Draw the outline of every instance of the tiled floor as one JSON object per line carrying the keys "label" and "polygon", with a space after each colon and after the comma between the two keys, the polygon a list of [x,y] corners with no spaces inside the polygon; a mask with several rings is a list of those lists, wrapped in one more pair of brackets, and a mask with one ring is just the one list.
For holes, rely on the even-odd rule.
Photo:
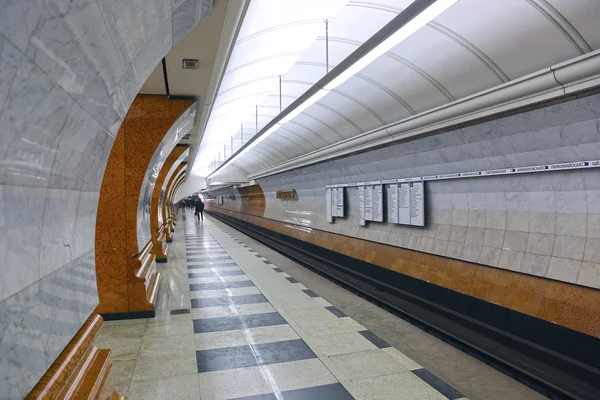
{"label": "tiled floor", "polygon": [[97,342],[98,347],[112,347],[117,390],[131,399],[317,399],[392,399],[437,400],[466,398],[461,393],[334,306],[235,237],[220,223],[208,217],[200,224],[190,213],[186,219],[180,216],[174,241],[171,245],[168,264],[158,265],[164,275],[155,319],[106,322]]}

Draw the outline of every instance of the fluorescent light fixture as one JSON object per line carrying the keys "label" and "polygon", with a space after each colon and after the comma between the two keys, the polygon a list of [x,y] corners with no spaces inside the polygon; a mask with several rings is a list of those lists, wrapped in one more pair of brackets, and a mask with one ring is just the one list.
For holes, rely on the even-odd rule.
{"label": "fluorescent light fixture", "polygon": [[230,159],[216,171],[210,174],[209,177],[219,170],[228,166],[278,129],[301,113],[351,77],[355,75],[379,57],[387,52],[431,21],[457,2],[459,0],[437,0],[378,45],[365,54],[317,92],[297,106],[270,128],[259,136],[245,148],[240,152]]}
{"label": "fluorescent light fixture", "polygon": [[356,74],[368,65],[424,26],[450,7],[455,4],[458,0],[438,0],[399,29],[393,34],[354,63],[330,82],[325,85],[324,89],[329,90],[333,90],[348,79]]}
{"label": "fluorescent light fixture", "polygon": [[288,114],[279,121],[279,124],[282,125],[288,122],[295,117],[301,113],[306,109],[312,105],[317,102],[326,95],[328,91],[321,89],[295,108]]}

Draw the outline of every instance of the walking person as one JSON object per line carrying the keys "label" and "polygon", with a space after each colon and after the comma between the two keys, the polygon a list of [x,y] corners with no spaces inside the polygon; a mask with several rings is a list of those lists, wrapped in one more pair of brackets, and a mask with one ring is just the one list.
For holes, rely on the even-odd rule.
{"label": "walking person", "polygon": [[203,220],[204,201],[203,203],[202,199],[198,199],[195,204],[195,212],[198,217],[198,220]]}

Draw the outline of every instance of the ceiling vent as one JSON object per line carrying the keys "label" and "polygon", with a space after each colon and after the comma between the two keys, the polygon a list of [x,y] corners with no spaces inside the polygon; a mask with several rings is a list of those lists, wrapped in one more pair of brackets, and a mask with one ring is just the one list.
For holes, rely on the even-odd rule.
{"label": "ceiling vent", "polygon": [[183,69],[198,69],[199,67],[199,60],[197,59],[183,59],[182,66]]}

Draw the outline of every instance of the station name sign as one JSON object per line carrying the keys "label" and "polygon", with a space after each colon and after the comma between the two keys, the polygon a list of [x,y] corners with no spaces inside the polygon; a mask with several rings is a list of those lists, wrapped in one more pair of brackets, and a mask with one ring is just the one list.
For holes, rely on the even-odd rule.
{"label": "station name sign", "polygon": [[276,198],[279,199],[289,200],[292,199],[296,199],[296,192],[293,188],[288,190],[277,190],[276,193]]}

